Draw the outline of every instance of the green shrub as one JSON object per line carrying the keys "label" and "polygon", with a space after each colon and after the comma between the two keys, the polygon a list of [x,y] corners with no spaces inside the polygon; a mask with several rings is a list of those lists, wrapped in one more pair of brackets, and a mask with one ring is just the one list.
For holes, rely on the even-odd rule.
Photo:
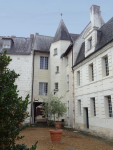
{"label": "green shrub", "polygon": [[[26,128],[24,127],[22,127],[21,124],[28,116],[29,118],[29,114],[27,111],[27,107],[30,102],[29,101],[29,95],[26,96],[25,100],[23,100],[21,99],[23,98],[18,96],[17,85],[14,84],[16,79],[18,78],[19,74],[16,74],[14,70],[11,71],[11,70],[7,68],[7,67],[11,60],[9,56],[7,58],[6,53],[5,51],[2,55],[0,52],[0,150],[11,150],[12,148],[14,149],[15,144],[15,140],[18,139],[18,140],[23,138],[23,136],[19,136],[20,131],[21,131]],[[25,147],[24,145],[17,145],[17,147],[20,146],[20,147],[24,146]],[[34,145],[34,150],[36,146],[37,145]]]}

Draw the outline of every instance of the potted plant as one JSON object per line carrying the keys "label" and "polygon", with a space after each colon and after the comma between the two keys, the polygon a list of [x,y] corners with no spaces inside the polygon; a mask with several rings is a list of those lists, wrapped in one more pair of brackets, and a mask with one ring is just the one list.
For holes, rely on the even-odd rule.
{"label": "potted plant", "polygon": [[51,93],[48,98],[49,99],[43,99],[44,101],[44,103],[40,105],[45,109],[42,109],[42,114],[44,115],[48,115],[48,120],[53,117],[54,117],[54,122],[56,129],[56,130],[49,130],[51,137],[52,142],[60,142],[61,137],[63,130],[57,130],[60,129],[61,127],[61,122],[59,122],[55,122],[55,118],[58,118],[58,121],[59,121],[59,118],[63,116],[64,114],[67,110],[66,106],[61,102],[61,99],[64,97],[60,96],[62,97],[55,96]]}

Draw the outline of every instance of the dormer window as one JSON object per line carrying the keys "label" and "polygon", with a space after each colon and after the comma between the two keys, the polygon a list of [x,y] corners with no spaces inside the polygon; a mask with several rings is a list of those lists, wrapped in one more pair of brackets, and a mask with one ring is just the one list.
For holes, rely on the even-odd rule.
{"label": "dormer window", "polygon": [[4,40],[3,47],[4,48],[10,48],[11,46],[11,40]]}
{"label": "dormer window", "polygon": [[88,41],[89,45],[89,49],[93,48],[92,47],[92,39],[91,37]]}
{"label": "dormer window", "polygon": [[13,39],[10,37],[4,37],[3,39],[2,37],[3,43],[3,48],[10,49],[12,44],[13,43],[14,43]]}

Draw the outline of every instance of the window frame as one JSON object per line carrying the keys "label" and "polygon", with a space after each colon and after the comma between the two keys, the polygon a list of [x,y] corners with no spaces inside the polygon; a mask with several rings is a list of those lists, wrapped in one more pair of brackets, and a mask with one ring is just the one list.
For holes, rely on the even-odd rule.
{"label": "window frame", "polygon": [[[44,56],[40,56],[40,70],[48,70],[48,57]],[[43,60],[43,61],[42,62],[42,60]]]}
{"label": "window frame", "polygon": [[[48,83],[44,82],[39,82],[39,96],[47,96],[48,92]],[[46,88],[47,88],[47,89],[46,90]]]}
{"label": "window frame", "polygon": [[[3,48],[10,49],[11,47],[11,40],[7,39],[8,40],[3,40]],[[9,46],[7,46],[9,47],[5,46],[5,42],[8,41],[9,41]]]}
{"label": "window frame", "polygon": [[59,66],[56,66],[56,73],[59,73]]}
{"label": "window frame", "polygon": [[54,55],[57,55],[58,53],[57,48],[55,48],[54,51]]}
{"label": "window frame", "polygon": [[109,76],[109,62],[108,55],[106,55],[102,57],[102,63],[101,61],[102,65],[102,76],[105,77]]}
{"label": "window frame", "polygon": [[94,81],[94,66],[92,62],[89,66],[89,80],[90,82]]}
{"label": "window frame", "polygon": [[[55,85],[55,91],[58,91],[58,82],[56,82]],[[57,88],[56,89],[56,87],[57,87]]]}
{"label": "window frame", "polygon": [[[108,98],[108,112],[109,118],[113,118],[113,109],[112,105],[111,96],[106,97]],[[111,111],[110,109],[111,107]],[[110,107],[110,105],[111,105],[111,106]]]}
{"label": "window frame", "polygon": [[77,86],[78,86],[82,85],[80,83],[80,71],[81,70],[77,71]]}
{"label": "window frame", "polygon": [[81,100],[78,100],[78,116],[81,116],[82,115],[81,110]]}

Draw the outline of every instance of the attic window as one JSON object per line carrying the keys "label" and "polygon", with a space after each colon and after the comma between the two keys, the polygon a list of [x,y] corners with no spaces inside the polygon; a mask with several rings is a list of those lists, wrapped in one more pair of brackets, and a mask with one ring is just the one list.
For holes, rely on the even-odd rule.
{"label": "attic window", "polygon": [[3,43],[3,48],[10,48],[11,46],[11,40],[4,40]]}
{"label": "attic window", "polygon": [[92,47],[92,38],[91,37],[88,41],[89,43],[89,49],[93,48]]}

